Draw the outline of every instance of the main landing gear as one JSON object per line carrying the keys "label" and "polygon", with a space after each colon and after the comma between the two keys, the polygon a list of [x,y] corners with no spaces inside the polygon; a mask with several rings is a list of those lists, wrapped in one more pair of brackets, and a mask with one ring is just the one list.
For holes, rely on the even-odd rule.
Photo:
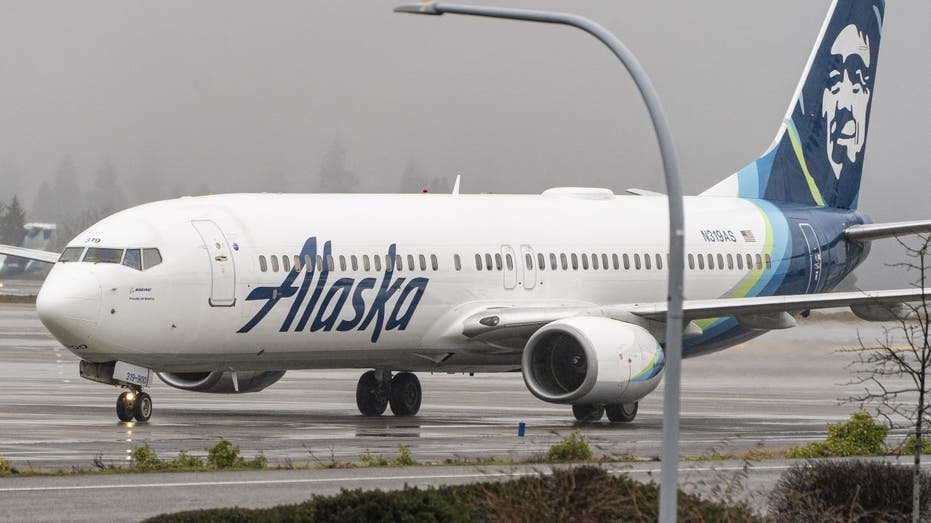
{"label": "main landing gear", "polygon": [[145,422],[150,419],[152,412],[152,400],[150,395],[138,389],[131,389],[122,393],[118,398],[116,404],[116,410],[118,418],[123,422],[130,422],[134,420],[141,422]]}
{"label": "main landing gear", "polygon": [[391,371],[381,369],[366,371],[359,380],[356,392],[357,407],[364,416],[379,416],[383,414],[389,405],[393,414],[397,416],[412,416],[417,414],[421,405],[422,391],[419,380],[414,374],[407,372],[402,372],[392,376]]}
{"label": "main landing gear", "polygon": [[573,405],[572,410],[576,419],[581,422],[592,422],[600,420],[606,414],[611,423],[628,423],[634,420],[638,411],[638,402],[633,403],[601,405],[593,405],[589,404]]}

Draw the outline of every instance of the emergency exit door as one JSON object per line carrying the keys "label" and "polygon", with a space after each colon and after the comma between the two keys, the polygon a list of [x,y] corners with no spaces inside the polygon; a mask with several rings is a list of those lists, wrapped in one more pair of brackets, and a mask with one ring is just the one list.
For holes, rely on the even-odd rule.
{"label": "emergency exit door", "polygon": [[215,222],[208,220],[195,220],[191,222],[203,241],[205,250],[208,256],[211,269],[211,289],[209,304],[215,307],[230,307],[235,305],[235,269],[232,254],[228,243],[223,233]]}

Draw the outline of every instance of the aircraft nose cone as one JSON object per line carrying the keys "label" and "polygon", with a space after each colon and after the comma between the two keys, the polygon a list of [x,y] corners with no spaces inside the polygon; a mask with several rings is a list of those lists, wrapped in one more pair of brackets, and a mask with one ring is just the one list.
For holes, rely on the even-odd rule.
{"label": "aircraft nose cone", "polygon": [[37,297],[36,308],[40,320],[57,339],[69,347],[87,344],[98,321],[101,301],[101,288],[98,278],[84,266],[59,265],[52,270],[43,285]]}

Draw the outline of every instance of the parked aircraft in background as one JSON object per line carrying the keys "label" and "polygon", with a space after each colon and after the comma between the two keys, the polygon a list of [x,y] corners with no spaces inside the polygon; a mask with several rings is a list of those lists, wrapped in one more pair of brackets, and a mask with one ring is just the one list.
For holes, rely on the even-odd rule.
{"label": "parked aircraft in background", "polygon": [[[29,275],[41,273],[49,269],[48,264],[33,259],[11,256],[0,255],[0,276]],[[56,229],[56,225],[47,223],[26,223],[24,227],[26,234],[21,247],[34,250],[44,250],[48,248]]]}
{"label": "parked aircraft in background", "polygon": [[[563,187],[532,195],[466,195],[230,194],[152,202],[111,215],[74,238],[60,254],[2,246],[0,252],[55,264],[38,295],[37,312],[47,329],[80,359],[81,376],[128,389],[116,400],[119,419],[148,421],[153,403],[145,391],[154,373],[172,387],[198,392],[241,393],[263,390],[291,369],[365,368],[356,390],[358,409],[365,415],[414,415],[420,409],[422,392],[415,372],[522,372],[529,391],[543,401],[571,405],[576,419],[633,421],[639,400],[655,389],[662,378],[667,258],[667,209],[665,196],[641,191],[621,197],[606,189]],[[763,156],[699,196],[686,198],[685,357],[726,349],[770,330],[795,326],[794,316],[814,308],[848,306],[864,320],[884,320],[908,313],[901,303],[921,299],[925,291],[914,289],[843,293],[828,293],[863,261],[873,239],[931,230],[931,221],[873,224],[857,207],[884,12],[883,0],[838,0],[833,4],[775,140]]]}

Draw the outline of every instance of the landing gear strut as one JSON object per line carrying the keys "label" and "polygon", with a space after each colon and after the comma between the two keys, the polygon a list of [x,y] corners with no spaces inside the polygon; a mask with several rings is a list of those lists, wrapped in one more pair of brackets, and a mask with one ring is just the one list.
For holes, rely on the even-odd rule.
{"label": "landing gear strut", "polygon": [[359,380],[356,392],[357,407],[364,416],[380,416],[385,412],[389,404],[394,415],[399,416],[411,416],[417,414],[421,405],[422,391],[419,380],[414,374],[406,372],[399,373],[393,376],[390,371],[381,369],[364,372]]}
{"label": "landing gear strut", "polygon": [[140,422],[145,422],[150,419],[152,412],[152,400],[150,395],[139,390],[134,389],[123,392],[118,398],[116,404],[117,417],[123,422],[130,422],[134,419]]}
{"label": "landing gear strut", "polygon": [[577,421],[584,422],[592,422],[599,421],[604,415],[605,411],[605,407],[600,405],[582,404],[572,406],[573,413]]}

